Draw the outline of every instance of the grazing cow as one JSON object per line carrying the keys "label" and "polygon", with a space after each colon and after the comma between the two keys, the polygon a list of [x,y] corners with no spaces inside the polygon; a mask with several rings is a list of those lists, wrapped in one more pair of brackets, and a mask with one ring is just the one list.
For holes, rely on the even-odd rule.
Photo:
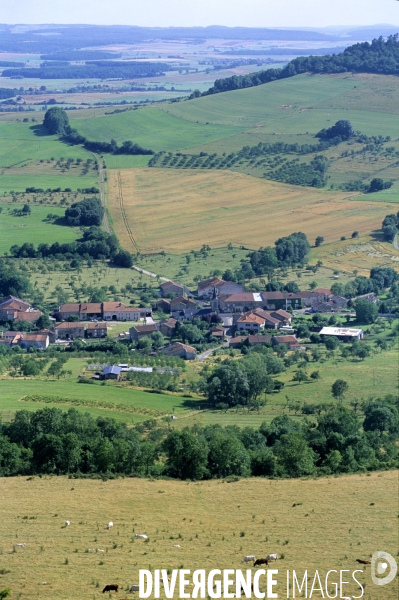
{"label": "grazing cow", "polygon": [[182,547],[178,544],[174,544],[173,547],[177,548],[181,548]]}
{"label": "grazing cow", "polygon": [[137,539],[148,539],[148,536],[144,534],[135,534],[134,538],[135,537]]}
{"label": "grazing cow", "polygon": [[71,521],[67,520],[64,522],[64,526],[66,529],[66,527],[70,526],[70,522]]}
{"label": "grazing cow", "polygon": [[268,554],[265,559],[267,561],[275,561],[279,559],[279,555],[277,554]]}
{"label": "grazing cow", "polygon": [[371,564],[371,561],[369,560],[356,559],[356,562],[360,563],[358,564],[362,564],[366,565]]}
{"label": "grazing cow", "polygon": [[17,543],[16,546],[21,547],[25,547],[26,545],[26,543]]}
{"label": "grazing cow", "polygon": [[133,592],[139,591],[139,586],[140,585],[134,584],[130,587],[129,592],[130,593],[135,593]]}
{"label": "grazing cow", "polygon": [[254,561],[254,568],[255,566],[264,565],[268,565],[268,560],[265,558],[261,558]]}
{"label": "grazing cow", "polygon": [[256,557],[253,555],[247,555],[249,556],[244,556],[241,562],[252,562],[256,560]]}
{"label": "grazing cow", "polygon": [[[251,583],[251,590],[253,593],[254,589],[254,585],[255,584]],[[241,592],[245,594],[245,591],[241,585]]]}
{"label": "grazing cow", "polygon": [[102,549],[97,549],[97,553],[98,552],[104,553],[106,551]]}
{"label": "grazing cow", "polygon": [[108,584],[110,585],[106,585],[102,591],[102,593],[113,591],[118,592],[119,586],[118,584]]}
{"label": "grazing cow", "polygon": [[113,523],[114,522],[110,521],[107,526],[107,528],[108,530],[112,528],[113,527]]}

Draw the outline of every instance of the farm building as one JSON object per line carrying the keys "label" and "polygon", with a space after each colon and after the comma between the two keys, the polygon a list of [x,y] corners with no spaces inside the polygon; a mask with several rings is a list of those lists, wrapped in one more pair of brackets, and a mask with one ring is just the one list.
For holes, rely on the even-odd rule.
{"label": "farm building", "polygon": [[157,331],[158,330],[156,325],[155,324],[152,324],[148,325],[140,325],[134,326],[129,329],[130,337],[130,339],[137,341],[144,337],[150,337],[152,333]]}
{"label": "farm building", "polygon": [[102,376],[103,379],[111,379],[118,380],[120,379],[121,367],[113,365],[108,365],[104,368]]}
{"label": "farm building", "polygon": [[102,303],[72,303],[61,305],[55,313],[57,320],[65,320],[72,316],[77,317],[82,320],[102,319],[108,321],[120,321],[131,320],[133,321],[148,317],[152,315],[152,310],[150,307],[142,308],[126,307],[122,302],[104,302]]}
{"label": "farm building", "polygon": [[217,278],[212,278],[197,283],[197,296],[201,298],[211,298],[215,294],[217,295],[222,294],[227,295],[236,293],[240,293],[244,292],[244,286],[235,282],[227,281]]}
{"label": "farm building", "polygon": [[27,349],[31,347],[39,349],[46,349],[49,344],[49,335],[41,333],[28,334],[30,333],[11,331],[5,331],[1,332],[0,339],[1,344],[5,346],[12,347],[19,346]]}
{"label": "farm building", "polygon": [[126,307],[124,303],[118,302],[102,302],[102,318],[105,320],[121,321],[126,320],[131,320],[135,321],[141,319],[141,309],[137,308],[130,307]]}
{"label": "farm building", "polygon": [[103,322],[89,322],[87,325],[86,332],[86,336],[89,338],[102,338],[107,336],[107,323]]}
{"label": "farm building", "polygon": [[359,340],[364,338],[364,333],[362,329],[345,328],[329,327],[323,327],[319,333],[321,335],[334,336],[344,341],[349,341],[357,339]]}
{"label": "farm building", "polygon": [[55,313],[57,320],[65,320],[72,316],[79,318],[80,310],[80,303],[68,303],[60,306]]}
{"label": "farm building", "polygon": [[166,281],[160,285],[160,292],[162,297],[167,297],[172,295],[177,296],[182,296],[183,294],[187,294],[191,295],[190,290],[185,286],[175,282],[171,281]]}
{"label": "farm building", "polygon": [[31,334],[26,334],[24,333],[20,342],[19,343],[20,346],[27,349],[31,347],[39,349],[46,349],[49,345],[49,339],[48,335],[41,334],[37,333]]}
{"label": "farm building", "polygon": [[188,298],[181,296],[170,301],[170,310],[171,314],[174,318],[183,317],[190,319],[197,311],[197,307],[196,302]]}
{"label": "farm building", "polygon": [[162,352],[167,356],[173,356],[182,358],[188,360],[192,360],[196,358],[196,349],[180,342],[176,342],[171,344],[170,344],[162,349]]}
{"label": "farm building", "polygon": [[55,326],[55,332],[57,339],[72,340],[78,338],[83,338],[85,330],[84,325],[78,322],[64,322]]}
{"label": "farm building", "polygon": [[297,339],[294,335],[284,335],[280,336],[276,336],[272,338],[272,344],[275,346],[282,344],[284,344],[287,348],[292,350],[294,349],[298,349],[301,347]]}
{"label": "farm building", "polygon": [[17,321],[21,321],[34,322],[43,314],[35,309],[27,302],[11,295],[10,295],[0,300],[0,320]]}
{"label": "farm building", "polygon": [[160,322],[159,329],[162,334],[166,337],[171,337],[175,334],[176,330],[177,320],[173,318],[169,318],[164,320]]}
{"label": "farm building", "polygon": [[226,337],[226,328],[225,328],[221,326],[214,326],[209,329],[211,337],[215,338],[218,340],[223,341]]}
{"label": "farm building", "polygon": [[260,308],[264,310],[276,311],[282,308],[285,312],[288,308],[299,309],[305,306],[312,306],[315,302],[319,302],[323,301],[325,297],[323,293],[313,292],[299,292],[295,293],[276,291],[274,292],[251,292],[237,293],[229,295],[219,295],[216,300],[212,300],[212,306],[215,311],[228,312],[246,312],[252,309]]}
{"label": "farm building", "polygon": [[249,335],[247,336],[237,336],[229,340],[229,347],[236,348],[240,348],[244,342],[247,346],[259,345],[264,345],[272,340],[272,335]]}
{"label": "farm building", "polygon": [[102,316],[102,303],[80,303],[79,316],[80,320],[87,320],[95,318],[100,319]]}

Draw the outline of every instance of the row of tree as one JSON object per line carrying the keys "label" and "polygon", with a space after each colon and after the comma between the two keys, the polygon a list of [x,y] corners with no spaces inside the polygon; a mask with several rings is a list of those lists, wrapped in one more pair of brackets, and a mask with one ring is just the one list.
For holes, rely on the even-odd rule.
{"label": "row of tree", "polygon": [[265,422],[258,429],[216,425],[205,427],[197,426],[177,432],[151,421],[131,428],[112,419],[92,416],[71,409],[66,412],[53,408],[47,408],[34,412],[18,411],[12,422],[0,424],[0,476],[35,474],[84,474],[167,475],[174,478],[196,480],[234,476],[296,477],[394,468],[397,464],[397,449],[395,445],[399,429],[397,399],[388,396],[382,399],[371,400],[363,404],[364,419],[362,423],[356,413],[341,406],[331,407],[313,422],[306,421],[301,424],[285,415],[277,416],[268,426]]}
{"label": "row of tree", "polygon": [[[61,260],[78,258],[109,259],[115,264],[122,267],[131,268],[133,261],[130,253],[120,248],[119,242],[114,234],[109,234],[103,231],[99,227],[93,226],[84,231],[82,238],[70,243],[65,243],[61,244],[57,242],[50,245],[45,243],[39,244],[37,248],[31,243],[26,242],[20,246],[14,244],[10,249],[11,255],[16,258],[41,258],[53,256]],[[79,213],[81,218],[84,214],[86,219],[87,213]],[[72,213],[71,218],[76,218]]]}
{"label": "row of tree", "polygon": [[145,62],[128,62],[106,61],[88,62],[84,65],[70,65],[61,61],[58,65],[51,62],[45,62],[38,68],[7,68],[3,70],[1,76],[14,78],[17,77],[43,79],[125,79],[151,77],[156,77],[164,75],[166,71],[170,70],[170,66],[165,63]]}

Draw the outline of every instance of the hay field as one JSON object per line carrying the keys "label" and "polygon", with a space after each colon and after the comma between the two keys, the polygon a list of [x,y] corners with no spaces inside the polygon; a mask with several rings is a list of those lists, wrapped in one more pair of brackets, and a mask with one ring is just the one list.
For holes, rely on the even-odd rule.
{"label": "hay field", "polygon": [[[0,522],[1,560],[0,588],[11,587],[13,599],[39,598],[44,600],[102,598],[101,589],[106,583],[117,583],[124,588],[138,581],[138,569],[173,568],[198,569],[227,568],[240,569],[243,555],[263,556],[272,551],[286,556],[277,563],[279,597],[285,597],[285,571],[295,569],[301,576],[306,568],[311,582],[315,569],[319,570],[322,581],[328,569],[358,569],[356,558],[368,559],[374,551],[382,549],[397,556],[397,511],[398,491],[396,471],[325,479],[273,481],[265,479],[251,479],[230,483],[215,481],[195,483],[133,479],[122,479],[114,481],[69,480],[63,477],[23,478],[0,479],[2,518]],[[371,583],[369,566],[357,574],[360,582],[366,584],[365,597],[369,600],[392,600],[397,598],[397,581],[383,588],[378,588]],[[353,583],[343,587],[345,595],[359,595],[360,589]],[[149,543],[133,539],[134,533],[147,533]],[[108,532],[105,528],[111,519],[115,527]],[[102,553],[87,552],[88,548],[106,550]],[[62,528],[65,519],[71,520],[70,528]],[[15,543],[27,543],[25,548],[16,548]],[[315,592],[311,598],[321,599],[320,592]],[[127,594],[121,590],[117,597],[126,598]]]}
{"label": "hay field", "polygon": [[254,178],[243,174],[224,171],[199,172],[186,170],[135,169],[131,170],[109,171],[109,206],[115,231],[123,246],[129,251],[153,252],[160,251],[179,252],[200,248],[204,243],[214,247],[226,246],[230,242],[236,246],[243,245],[253,249],[273,243],[279,237],[297,231],[305,232],[311,241],[321,234],[327,242],[337,240],[343,235],[350,236],[354,230],[369,231],[380,227],[382,219],[391,211],[391,207],[383,203],[365,202],[352,202],[350,193],[333,192],[283,184]]}
{"label": "hay field", "polygon": [[[383,241],[381,236],[376,237],[369,235],[362,235],[358,238],[335,242],[323,245],[317,248],[312,248],[309,255],[309,259],[311,263],[321,260],[326,267],[338,270],[342,272],[351,273],[356,270],[362,275],[369,276],[370,269],[377,266],[384,266],[394,268],[399,271],[399,251],[394,248],[393,244]],[[360,234],[368,229],[360,229]]]}

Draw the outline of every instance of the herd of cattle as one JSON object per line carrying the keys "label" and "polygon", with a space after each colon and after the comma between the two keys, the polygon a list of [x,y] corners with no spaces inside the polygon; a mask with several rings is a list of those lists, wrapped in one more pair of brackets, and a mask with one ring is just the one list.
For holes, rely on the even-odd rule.
{"label": "herd of cattle", "polygon": [[[240,563],[252,562],[254,567],[263,565],[267,565],[271,562],[279,559],[279,555],[275,553],[269,554],[264,558],[260,558],[256,559],[255,555],[248,555],[243,557]],[[118,592],[119,588],[119,584],[107,584],[101,592],[104,593],[113,591]],[[139,584],[134,584],[129,588],[129,593],[139,592]],[[136,539],[148,540],[148,536],[145,534],[135,534]],[[360,564],[367,565],[371,564],[371,560],[355,559]],[[67,528],[71,525],[71,521],[65,520],[63,528]],[[109,530],[113,527],[113,522],[111,521],[107,524],[106,529]],[[25,547],[27,543],[19,543],[15,546],[21,547]],[[180,545],[176,544],[173,546],[180,549]],[[340,600],[351,600],[351,598],[343,598]],[[104,552],[104,550],[98,549],[97,552]],[[89,549],[89,551],[94,551],[94,549]],[[251,588],[253,590],[252,585]]]}

